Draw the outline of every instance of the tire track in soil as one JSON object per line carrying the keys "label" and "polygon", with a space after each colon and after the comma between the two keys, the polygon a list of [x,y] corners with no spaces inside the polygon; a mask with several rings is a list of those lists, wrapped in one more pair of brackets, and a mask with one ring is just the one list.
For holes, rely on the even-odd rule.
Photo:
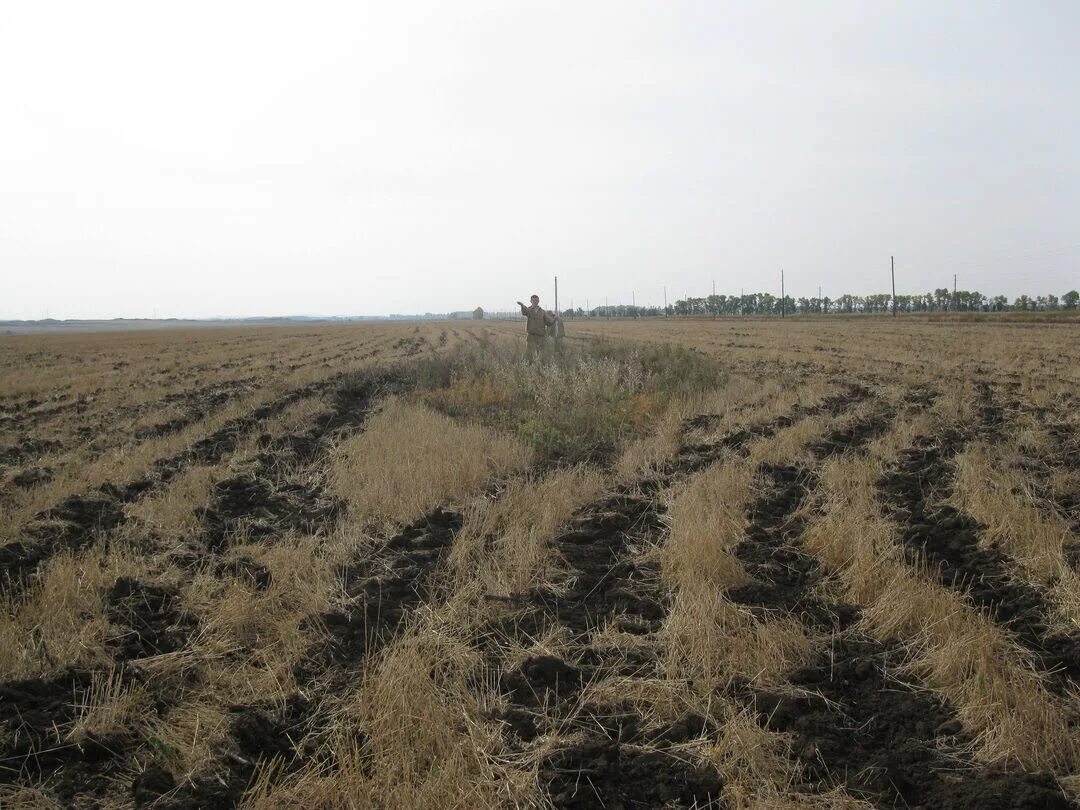
{"label": "tire track in soil", "polygon": [[[25,784],[47,780],[54,795],[65,802],[92,797],[103,798],[124,762],[144,741],[130,732],[101,736],[91,735],[78,744],[68,743],[56,732],[76,719],[78,697],[90,688],[93,675],[88,671],[70,670],[52,679],[33,679],[0,685],[0,784]],[[234,806],[255,771],[258,751],[266,761],[281,754],[310,714],[311,704],[297,693],[280,703],[230,706],[230,732],[240,753],[229,755],[229,778],[216,774],[178,788],[166,770],[155,766],[136,776],[131,787],[138,807],[176,791],[154,806],[195,808]],[[178,587],[157,586],[122,577],[106,593],[107,615],[117,631],[107,642],[121,681],[126,685],[143,683],[142,673],[128,663],[138,658],[181,650],[197,631],[197,621],[182,608]],[[277,470],[273,451],[290,453],[293,460],[310,466],[318,461],[333,441],[360,428],[381,392],[396,381],[392,375],[369,374],[338,389],[332,408],[308,433],[283,437],[267,443],[258,465]],[[220,574],[231,573],[249,577],[257,589],[270,586],[270,571],[249,559],[243,558],[215,566]],[[234,431],[227,442],[212,442],[210,436],[185,452],[200,459],[223,453],[223,446],[235,447],[240,438]],[[315,531],[328,526],[338,515],[337,510],[327,510],[303,518],[303,527]],[[279,400],[243,420],[248,431],[287,405]],[[224,518],[220,509],[213,509],[208,534],[208,557],[220,550],[212,541]],[[159,697],[153,710],[160,715],[170,707],[170,701]],[[273,523],[275,533],[297,527],[287,520]],[[236,491],[227,480],[218,497]],[[286,397],[292,402],[306,394],[296,391]],[[417,541],[418,533],[407,533],[406,544]],[[430,521],[438,527],[446,521],[437,515]],[[291,507],[302,507],[303,503],[286,498]],[[239,513],[229,513],[230,518],[240,519]]]}
{"label": "tire track in soil", "polygon": [[[662,532],[660,492],[730,454],[745,454],[754,439],[769,436],[803,418],[823,413],[836,414],[869,396],[869,391],[857,385],[815,407],[800,408],[760,426],[736,431],[711,444],[687,444],[657,475],[620,488],[614,494],[583,509],[553,545],[568,567],[559,588],[544,588],[527,595],[525,609],[488,627],[476,643],[493,657],[492,669],[498,671],[497,638],[519,645],[559,627],[570,632],[572,642],[563,656],[534,655],[500,676],[499,687],[509,705],[494,718],[503,722],[510,747],[522,749],[543,732],[559,734],[570,724],[579,732],[573,741],[543,759],[539,777],[555,808],[596,807],[718,806],[723,784],[714,770],[687,761],[674,747],[709,730],[706,719],[692,714],[666,725],[649,725],[629,703],[613,705],[581,705],[582,690],[590,683],[609,676],[649,677],[655,674],[658,656],[655,649],[617,652],[592,645],[589,633],[611,619],[617,628],[648,640],[662,628],[669,600],[655,565],[636,558],[638,548]],[[683,428],[700,427],[703,420],[689,420]]]}
{"label": "tire track in soil", "polygon": [[[805,691],[796,697],[752,690],[747,684],[731,684],[735,698],[756,708],[760,723],[771,730],[794,734],[796,755],[804,767],[807,789],[814,793],[840,782],[850,794],[883,807],[986,808],[1071,808],[1051,775],[958,768],[959,753],[965,742],[953,708],[940,698],[890,678],[887,673],[905,660],[904,650],[857,634],[851,628],[860,613],[857,605],[825,602],[816,588],[823,576],[818,559],[800,549],[804,522],[796,513],[817,484],[816,470],[792,466],[764,465],[762,471],[770,486],[749,508],[750,527],[736,554],[754,582],[728,592],[729,599],[748,606],[761,617],[777,612],[795,616],[815,630],[832,634],[830,647],[817,663],[793,673],[789,682]],[[812,448],[817,464],[843,452],[857,452],[875,437],[885,432],[896,413],[883,411],[848,429],[838,430]]]}
{"label": "tire track in soil", "polygon": [[135,502],[164,487],[179,474],[192,466],[216,464],[236,449],[242,440],[295,402],[324,393],[341,384],[346,375],[340,374],[329,379],[302,386],[254,409],[250,413],[230,420],[217,430],[177,453],[152,462],[147,473],[124,484],[105,483],[91,492],[71,496],[35,516],[24,528],[20,537],[0,547],[0,571],[4,572],[3,587],[10,595],[23,591],[43,563],[61,551],[77,551],[92,543],[98,536],[115,530],[127,521],[124,505]]}
{"label": "tire track in soil", "polygon": [[[325,628],[329,636],[315,645],[293,671],[300,688],[282,701],[230,706],[230,739],[237,753],[226,754],[226,767],[178,786],[166,770],[152,766],[136,777],[131,788],[138,808],[151,804],[163,810],[200,810],[205,807],[228,808],[238,805],[257,770],[277,758],[280,763],[279,778],[306,766],[318,751],[325,735],[319,729],[320,696],[342,695],[359,688],[365,661],[387,645],[407,622],[427,602],[462,521],[461,513],[438,508],[399,532],[373,551],[367,550],[341,569],[340,576],[346,606],[319,616],[318,624]],[[305,693],[319,693],[309,698]]]}
{"label": "tire track in soil", "polygon": [[[24,679],[0,684],[0,785],[26,785],[48,780],[50,794],[66,806],[86,806],[105,801],[114,781],[123,777],[126,756],[140,746],[142,739],[132,731],[104,733],[90,732],[78,741],[68,739],[65,730],[78,719],[78,706],[94,688],[94,674],[87,670],[70,669],[48,679]],[[122,576],[106,592],[107,616],[119,631],[106,643],[114,657],[114,675],[124,688],[145,685],[145,679],[129,662],[138,658],[175,652],[183,648],[197,629],[197,620],[183,609],[177,589],[144,583]],[[153,708],[159,713],[165,710],[166,704],[160,700]]]}
{"label": "tire track in soil", "polygon": [[955,483],[954,459],[973,438],[980,435],[990,440],[997,438],[1004,422],[1004,412],[993,400],[989,385],[981,386],[980,427],[971,430],[945,429],[923,438],[906,451],[876,484],[883,495],[883,512],[895,523],[907,560],[914,565],[925,559],[943,585],[960,592],[1034,655],[1041,668],[1048,674],[1047,687],[1061,695],[1080,686],[1080,634],[1053,633],[1049,630],[1053,608],[1044,591],[1017,575],[1022,570],[1010,555],[981,541],[982,527],[974,518],[947,503]]}
{"label": "tire track in soil", "polygon": [[[325,629],[328,637],[315,644],[293,671],[300,688],[283,701],[230,706],[230,736],[237,753],[227,755],[226,768],[177,786],[166,772],[152,768],[137,776],[132,789],[141,802],[172,810],[236,806],[259,768],[277,757],[281,762],[278,778],[305,766],[319,748],[319,697],[306,697],[304,693],[317,691],[319,695],[339,695],[358,688],[364,662],[388,644],[416,611],[428,602],[437,581],[436,575],[449,553],[463,519],[460,513],[439,507],[372,549],[367,547],[338,571],[344,606],[319,616],[311,630]],[[215,555],[227,545],[228,534],[242,525],[247,538],[266,541],[292,528],[312,533],[329,530],[343,513],[337,505],[301,516],[302,504],[324,500],[316,489],[299,496],[296,486],[273,480],[281,475],[283,454],[308,467],[317,462],[334,440],[360,427],[369,410],[355,407],[338,408],[351,419],[332,418],[306,436],[277,439],[257,458],[257,465],[267,480],[253,489],[250,482],[263,480],[257,472],[221,482],[214,505],[204,514],[209,551]],[[257,525],[243,522],[252,513],[259,513]],[[381,394],[395,382],[383,380]]]}

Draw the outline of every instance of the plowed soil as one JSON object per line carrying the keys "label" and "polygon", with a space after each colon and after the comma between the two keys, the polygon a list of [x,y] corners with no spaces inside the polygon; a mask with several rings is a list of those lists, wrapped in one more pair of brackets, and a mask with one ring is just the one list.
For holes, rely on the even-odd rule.
{"label": "plowed soil", "polygon": [[[12,658],[0,684],[0,807],[41,798],[62,807],[235,808],[251,798],[253,785],[277,789],[300,775],[331,785],[345,766],[332,752],[344,727],[362,765],[349,779],[371,779],[375,732],[356,717],[368,679],[413,633],[455,618],[453,551],[473,504],[448,498],[412,523],[379,530],[356,522],[328,484],[338,444],[369,428],[368,417],[388,393],[416,401],[411,366],[370,366],[373,357],[426,359],[460,342],[480,351],[511,334],[506,324],[381,325],[377,334],[294,332],[280,352],[278,338],[237,333],[184,362],[175,347],[148,339],[129,355],[68,357],[39,392],[21,374],[18,390],[0,391],[0,508],[22,504],[0,545],[0,594],[6,622],[31,603],[57,556],[145,553],[139,573],[68,585],[79,598],[42,605],[98,628],[95,651],[75,668],[50,658],[44,621],[20,625],[19,650],[38,670]],[[720,358],[726,372],[796,395],[760,419],[740,421],[752,398],[683,419],[667,459],[629,477],[613,469],[615,441],[589,458],[605,487],[545,540],[553,562],[526,589],[508,596],[465,592],[486,608],[453,635],[477,665],[459,689],[481,708],[459,721],[497,752],[482,754],[483,766],[520,765],[535,805],[562,808],[724,808],[737,778],[702,754],[725,735],[712,708],[657,708],[642,697],[666,679],[674,597],[656,554],[669,537],[665,503],[710,466],[738,461],[754,480],[734,554],[746,583],[723,592],[748,623],[794,622],[814,641],[809,657],[771,681],[729,679],[706,697],[737,709],[792,746],[776,753],[797,776],[790,788],[815,807],[836,787],[876,808],[1074,808],[1071,773],[978,766],[975,740],[942,690],[904,669],[912,650],[868,637],[861,604],[848,604],[802,537],[823,497],[824,465],[841,456],[861,454],[902,420],[926,419],[936,427],[910,441],[875,486],[909,564],[923,566],[1023,646],[1058,703],[1074,712],[1080,683],[1080,636],[1051,631],[1054,605],[970,515],[950,505],[956,457],[970,441],[1001,442],[1031,422],[1052,438],[1052,448],[1022,459],[1046,505],[1080,525],[1080,492],[1047,492],[1052,476],[1080,468],[1072,396],[1038,389],[1026,357],[1052,358],[1068,382],[1073,347],[1043,353],[1034,330],[1008,329],[1019,359],[1005,371],[970,353],[971,337],[961,329],[946,353],[937,327],[908,332],[905,352],[893,352],[898,326],[843,325],[835,334],[804,319],[789,323],[576,324],[571,342],[649,328]],[[257,606],[281,598],[293,544],[315,545],[332,598],[285,617],[297,643],[268,688],[212,693],[210,680],[266,652],[261,636],[212,649],[213,662],[189,660],[216,625],[193,587],[232,589]],[[198,509],[186,504],[184,539],[166,539],[131,508],[171,495],[194,467],[210,467]],[[193,735],[210,753],[185,771],[181,752],[157,733],[192,694],[217,696]],[[95,476],[69,488],[64,460],[83,447],[89,462],[145,446],[147,463],[138,475]],[[104,686],[139,694],[136,716],[94,727],[85,714]],[[754,445],[796,425],[818,431],[794,457],[757,465]],[[962,388],[970,426],[926,416]],[[653,427],[662,395],[635,397],[633,417]],[[5,372],[61,355],[0,355]],[[438,756],[419,752],[430,773],[409,774],[415,780],[438,777]],[[533,463],[529,481],[566,463],[553,458]],[[499,402],[498,385],[467,395]],[[499,784],[500,798],[521,786]],[[839,394],[822,399],[820,382]]]}

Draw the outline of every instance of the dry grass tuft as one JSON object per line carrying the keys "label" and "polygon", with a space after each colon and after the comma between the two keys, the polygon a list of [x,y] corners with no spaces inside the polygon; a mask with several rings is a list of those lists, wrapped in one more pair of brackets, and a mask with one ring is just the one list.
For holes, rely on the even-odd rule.
{"label": "dry grass tuft", "polygon": [[661,554],[664,579],[674,588],[705,586],[721,590],[745,583],[745,572],[732,553],[743,536],[747,521],[745,511],[753,492],[753,472],[750,466],[741,462],[730,462],[720,465],[715,465],[696,477],[671,497],[667,516],[670,530]]}
{"label": "dry grass tuft", "polygon": [[731,602],[719,590],[706,586],[679,589],[661,632],[668,678],[692,682],[694,691],[706,698],[725,688],[736,677],[763,687],[782,688],[786,675],[795,669],[810,662],[817,648],[815,640],[801,623],[792,618],[778,618],[763,622],[758,620],[747,610]]}
{"label": "dry grass tuft", "polygon": [[92,734],[100,736],[122,732],[133,726],[140,726],[152,704],[152,697],[141,687],[125,682],[119,672],[99,671],[92,674],[90,687],[77,705],[79,715],[67,738],[78,742]]}
{"label": "dry grass tuft", "polygon": [[370,421],[367,430],[346,442],[340,447],[333,464],[330,479],[333,490],[346,501],[354,515],[371,522],[404,524],[418,518],[440,504],[460,499],[484,482],[526,468],[531,460],[529,450],[515,439],[480,426],[460,423],[421,405],[410,404],[392,398]]}
{"label": "dry grass tuft", "polygon": [[220,470],[209,467],[198,466],[189,469],[177,476],[165,490],[125,506],[125,513],[136,520],[125,528],[133,541],[149,531],[164,544],[178,543],[193,538],[201,528],[197,508],[209,504],[215,478],[220,474]]}
{"label": "dry grass tuft", "polygon": [[229,716],[225,708],[212,699],[196,697],[187,700],[172,708],[162,717],[154,721],[147,730],[147,738],[158,759],[180,780],[190,777],[214,761],[217,753],[225,744],[229,735]]}

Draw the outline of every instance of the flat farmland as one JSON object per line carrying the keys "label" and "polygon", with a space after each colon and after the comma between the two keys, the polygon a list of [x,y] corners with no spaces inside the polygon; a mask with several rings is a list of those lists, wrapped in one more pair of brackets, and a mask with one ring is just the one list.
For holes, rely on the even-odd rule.
{"label": "flat farmland", "polygon": [[425,807],[1077,808],[1080,780],[1080,325],[1063,321],[834,318],[568,321],[565,347],[526,364],[523,323],[461,321],[16,337],[0,340],[0,807],[310,808]]}

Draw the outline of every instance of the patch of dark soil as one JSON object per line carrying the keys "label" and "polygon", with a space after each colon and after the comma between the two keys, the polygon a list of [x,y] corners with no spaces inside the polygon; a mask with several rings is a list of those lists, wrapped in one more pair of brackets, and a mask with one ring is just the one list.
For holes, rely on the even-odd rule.
{"label": "patch of dark soil", "polygon": [[132,796],[134,808],[143,808],[153,803],[176,787],[175,779],[169,771],[158,765],[151,765],[135,777],[132,783]]}
{"label": "patch of dark soil", "polygon": [[1015,577],[1018,565],[1010,556],[981,542],[982,526],[968,515],[943,502],[952,486],[953,474],[950,462],[964,445],[964,436],[956,432],[946,432],[937,437],[929,437],[901,454],[897,462],[878,482],[891,517],[898,525],[898,533],[910,561],[926,560],[937,573],[943,584],[966,594],[975,605],[984,611],[1039,658],[1043,668],[1051,672],[1050,687],[1067,690],[1080,681],[1080,635],[1055,634],[1048,631],[1051,608],[1045,595],[1034,586]]}
{"label": "patch of dark soil", "polygon": [[[384,545],[367,553],[347,566],[341,573],[347,608],[321,616],[331,638],[327,653],[332,662],[353,665],[361,662],[395,633],[410,613],[426,601],[434,580],[434,574],[449,552],[454,537],[462,525],[462,514],[438,508],[387,541]],[[303,668],[309,677],[312,667],[320,666],[322,654],[316,650]],[[301,681],[305,679],[304,673],[297,673]]]}
{"label": "patch of dark soil", "polygon": [[108,645],[119,662],[172,652],[182,649],[197,627],[197,620],[183,609],[181,598],[176,589],[142,583],[129,577],[122,577],[116,581],[107,593],[107,614],[110,622],[121,630],[110,638]]}
{"label": "patch of dark soil", "polygon": [[199,508],[198,514],[203,523],[207,546],[212,553],[219,553],[228,546],[230,538],[238,533],[246,539],[260,539],[293,531],[313,534],[339,517],[343,507],[337,500],[331,499],[319,488],[293,482],[279,483],[273,480],[258,477],[258,470],[217,482],[214,487],[211,506]]}
{"label": "patch of dark soil", "polygon": [[230,726],[233,739],[241,755],[247,759],[269,761],[276,757],[286,765],[303,753],[302,746],[306,724],[310,717],[312,705],[308,699],[298,694],[291,695],[281,704],[238,705],[230,708],[231,717]]}
{"label": "patch of dark soil", "polygon": [[42,561],[63,550],[77,550],[89,544],[99,532],[107,532],[124,522],[123,503],[105,489],[83,495],[71,496],[56,506],[38,515],[24,530],[23,538],[0,547],[0,568],[12,588],[22,586]]}
{"label": "patch of dark soil", "polygon": [[335,440],[358,429],[366,420],[378,395],[388,387],[399,383],[397,378],[387,373],[365,376],[336,389],[331,410],[319,416],[308,432],[275,438],[261,437],[260,450],[249,469],[215,485],[211,505],[200,509],[199,516],[205,527],[206,545],[213,554],[227,547],[231,536],[239,534],[247,539],[263,539],[292,531],[314,534],[337,521],[344,506],[325,492],[319,479],[303,473]]}
{"label": "patch of dark soil", "polygon": [[721,807],[720,797],[724,785],[712,769],[694,766],[670,752],[653,749],[646,750],[607,740],[589,740],[561,750],[544,760],[540,770],[540,780],[547,784],[553,806],[557,808],[594,808]]}
{"label": "patch of dark soil", "polygon": [[958,737],[961,727],[950,707],[929,692],[912,689],[887,677],[884,672],[902,662],[901,656],[872,641],[841,636],[821,663],[793,674],[792,683],[809,691],[805,697],[781,697],[759,693],[756,706],[770,729],[794,734],[796,741],[795,749],[808,779],[825,787],[840,777],[849,793],[881,805],[894,807],[973,808],[1073,808],[1050,775],[966,769],[946,757],[941,743],[954,748],[966,742]]}
{"label": "patch of dark soil", "polygon": [[12,477],[12,483],[21,488],[26,489],[41,483],[44,483],[52,480],[54,476],[54,472],[52,468],[48,467],[30,467],[21,471]]}
{"label": "patch of dark soil", "polygon": [[0,686],[0,784],[22,785],[35,784],[47,778],[52,796],[69,806],[104,797],[109,788],[112,776],[121,768],[125,754],[136,743],[133,737],[121,734],[105,735],[89,734],[77,741],[67,739],[67,732],[78,716],[78,708],[91,684],[91,675],[85,672],[69,671],[53,679],[39,679],[8,682]]}
{"label": "patch of dark soil", "polygon": [[818,559],[799,549],[799,539],[804,526],[803,519],[794,516],[816,480],[811,471],[795,466],[763,465],[760,471],[766,483],[766,490],[748,507],[749,524],[745,537],[736,548],[735,555],[751,579],[749,583],[729,590],[726,594],[731,601],[752,607],[761,618],[777,611],[796,616],[809,625],[829,630],[838,624],[837,612],[815,595],[813,588],[822,578]]}
{"label": "patch of dark soil", "polygon": [[0,773],[10,775],[28,767],[42,769],[54,763],[62,763],[69,756],[68,752],[73,746],[64,744],[61,730],[73,723],[77,715],[76,703],[79,695],[89,689],[91,680],[88,672],[70,671],[51,680],[37,679],[10,682],[0,685],[0,728],[4,729],[0,737]]}
{"label": "patch of dark soil", "polygon": [[562,700],[571,700],[579,691],[587,678],[581,669],[555,656],[549,655],[540,655],[528,658],[518,667],[501,678],[500,685],[511,697],[516,704],[533,708],[537,708]]}
{"label": "patch of dark soil", "polygon": [[30,436],[22,436],[16,444],[0,451],[0,465],[7,466],[13,466],[39,458],[49,453],[62,450],[64,446],[62,441],[37,438]]}
{"label": "patch of dark soil", "polygon": [[648,570],[625,558],[632,544],[661,529],[660,508],[656,500],[625,494],[618,494],[592,507],[587,516],[574,522],[570,530],[555,541],[561,556],[572,572],[568,581],[570,588],[547,606],[561,624],[577,632],[589,630],[618,615],[630,615],[650,623],[659,622],[665,614],[657,572]]}

